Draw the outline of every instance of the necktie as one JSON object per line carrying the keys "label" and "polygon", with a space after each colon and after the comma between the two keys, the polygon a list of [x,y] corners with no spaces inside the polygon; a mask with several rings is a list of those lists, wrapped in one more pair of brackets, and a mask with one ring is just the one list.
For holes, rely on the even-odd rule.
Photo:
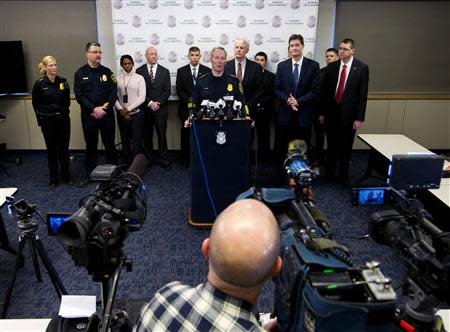
{"label": "necktie", "polygon": [[299,67],[298,63],[295,63],[294,66],[293,77],[294,87],[294,91],[298,90],[297,89],[299,78],[299,70],[298,66]]}
{"label": "necktie", "polygon": [[338,88],[337,89],[335,98],[337,103],[340,103],[342,99],[344,92],[345,83],[346,73],[346,65],[344,65],[341,72],[339,82]]}
{"label": "necktie", "polygon": [[150,68],[150,75],[149,73],[150,77],[151,82],[155,81],[154,80],[153,65],[151,65]]}
{"label": "necktie", "polygon": [[197,75],[196,71],[196,68],[194,67],[192,71],[193,83],[195,86],[196,82]]}
{"label": "necktie", "polygon": [[242,66],[240,62],[238,62],[237,77],[238,78],[241,83],[243,79],[242,74]]}

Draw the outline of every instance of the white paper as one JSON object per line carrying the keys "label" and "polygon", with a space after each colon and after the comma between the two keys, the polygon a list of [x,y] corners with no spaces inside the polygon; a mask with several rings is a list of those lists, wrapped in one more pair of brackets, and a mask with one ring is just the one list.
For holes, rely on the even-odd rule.
{"label": "white paper", "polygon": [[96,296],[68,295],[63,295],[62,297],[59,315],[65,318],[74,318],[89,317],[96,312]]}

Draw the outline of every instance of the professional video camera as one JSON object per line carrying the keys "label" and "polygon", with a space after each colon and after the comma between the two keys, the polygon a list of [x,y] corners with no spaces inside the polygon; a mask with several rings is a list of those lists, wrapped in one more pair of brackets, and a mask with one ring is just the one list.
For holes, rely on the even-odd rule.
{"label": "professional video camera", "polygon": [[[443,159],[435,155],[394,155],[390,173],[389,188],[363,188],[355,190],[355,197],[363,197],[374,191],[378,191],[377,197],[374,201],[388,203],[394,206],[396,210],[387,210],[374,213],[371,217],[369,225],[369,232],[375,241],[392,246],[400,251],[404,258],[408,276],[408,280],[404,287],[404,294],[408,297],[404,309],[400,310],[397,317],[400,330],[404,331],[414,327],[416,331],[444,331],[440,317],[436,316],[437,308],[444,304],[450,305],[450,233],[445,233],[435,226],[431,216],[416,197],[417,190],[439,187],[443,163]],[[358,202],[364,203],[364,198]],[[360,195],[365,190],[366,194]]]}
{"label": "professional video camera", "polygon": [[242,106],[242,102],[235,100],[233,96],[224,96],[224,97],[215,102],[208,100],[203,100],[198,108],[197,107],[192,100],[189,101],[188,106],[189,118],[190,120],[195,119],[200,120],[204,118],[216,120],[221,120],[244,119],[246,116],[246,106]]}
{"label": "professional video camera", "polygon": [[88,331],[106,331],[110,327],[112,310],[116,288],[122,267],[126,267],[131,272],[132,265],[131,260],[127,259],[122,249],[128,233],[139,230],[145,220],[147,212],[145,188],[139,175],[145,171],[145,157],[138,154],[128,172],[122,172],[117,166],[111,165],[99,166],[91,173],[91,180],[100,182],[93,192],[80,200],[80,209],[62,223],[57,232],[56,236],[58,240],[71,255],[76,265],[85,266],[89,274],[93,275],[93,280],[102,283],[102,297],[104,311],[102,316],[95,315],[89,322]]}
{"label": "professional video camera", "polygon": [[315,206],[311,188],[313,174],[305,157],[306,145],[303,141],[294,141],[289,143],[288,152],[284,165],[290,188],[262,188],[258,190],[252,188],[238,197],[238,199],[252,197],[260,200],[270,207],[276,216],[281,232],[281,254],[283,265],[281,271],[275,278],[275,308],[274,312],[282,331],[344,331],[349,332],[358,331],[391,331],[395,306],[395,293],[390,285],[390,280],[384,277],[379,268],[379,264],[375,262],[368,263],[362,268],[353,266],[349,250],[334,240],[326,216]]}

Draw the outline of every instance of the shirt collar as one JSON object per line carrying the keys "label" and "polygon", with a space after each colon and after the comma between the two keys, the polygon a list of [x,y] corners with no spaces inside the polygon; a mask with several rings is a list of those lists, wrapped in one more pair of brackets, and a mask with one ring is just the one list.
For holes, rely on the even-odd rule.
{"label": "shirt collar", "polygon": [[293,66],[297,63],[299,66],[300,68],[302,65],[302,63],[304,58],[303,56],[296,62],[292,57],[291,61],[292,59],[292,66],[295,67]]}
{"label": "shirt collar", "polygon": [[[350,60],[345,64],[348,70],[348,68],[351,68],[353,60],[353,58],[354,60],[353,55]],[[344,64],[344,63],[341,59],[340,64],[340,70],[341,70]]]}

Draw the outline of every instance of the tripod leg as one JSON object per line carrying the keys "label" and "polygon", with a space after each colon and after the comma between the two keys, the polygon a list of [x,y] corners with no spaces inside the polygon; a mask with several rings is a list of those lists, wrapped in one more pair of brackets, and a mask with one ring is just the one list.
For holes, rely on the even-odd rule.
{"label": "tripod leg", "polygon": [[42,279],[38,263],[36,249],[36,245],[34,239],[35,238],[30,238],[31,242],[30,243],[30,249],[32,257],[33,264],[37,280],[41,283]]}
{"label": "tripod leg", "polygon": [[16,263],[12,276],[11,280],[10,280],[6,294],[5,301],[3,305],[1,318],[4,319],[6,315],[10,302],[13,289],[20,264],[23,251],[25,244],[25,238],[21,236],[19,237],[18,246],[18,252],[16,258]]}
{"label": "tripod leg", "polygon": [[67,295],[68,293],[64,286],[55,269],[51,262],[51,261],[41,241],[37,235],[33,240],[33,242],[48,274],[57,293],[60,300],[62,295]]}

